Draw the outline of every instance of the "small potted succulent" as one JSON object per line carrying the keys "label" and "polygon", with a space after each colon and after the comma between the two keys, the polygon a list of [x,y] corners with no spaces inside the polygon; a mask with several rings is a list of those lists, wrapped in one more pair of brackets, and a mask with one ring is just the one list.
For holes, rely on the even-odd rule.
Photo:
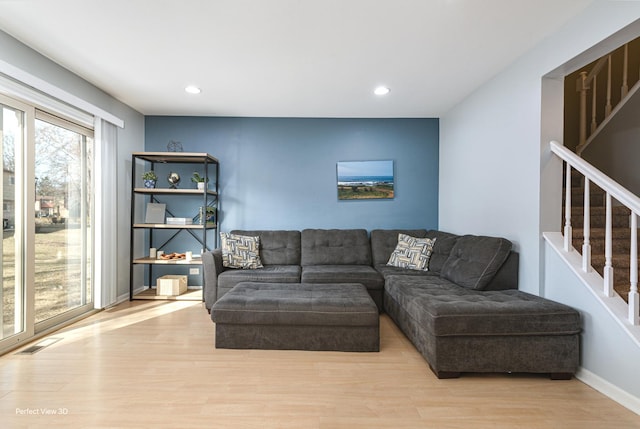
{"label": "small potted succulent", "polygon": [[197,172],[194,172],[192,176],[191,181],[197,184],[197,189],[201,190],[205,190],[208,179],[206,179]]}
{"label": "small potted succulent", "polygon": [[142,176],[144,183],[144,187],[147,188],[155,188],[158,177],[156,173],[153,171],[145,171]]}
{"label": "small potted succulent", "polygon": [[197,215],[193,218],[195,223],[196,222],[201,225],[215,223],[216,211],[216,206],[207,206],[205,207],[200,207]]}
{"label": "small potted succulent", "polygon": [[206,218],[205,222],[208,223],[215,223],[215,219],[216,209],[217,208],[208,206],[205,211],[206,213]]}

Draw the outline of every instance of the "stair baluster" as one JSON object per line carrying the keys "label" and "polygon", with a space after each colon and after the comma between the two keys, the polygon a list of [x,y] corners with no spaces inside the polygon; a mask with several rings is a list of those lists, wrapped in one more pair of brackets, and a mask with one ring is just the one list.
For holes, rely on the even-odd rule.
{"label": "stair baluster", "polygon": [[591,123],[590,134],[592,134],[596,131],[597,127],[597,120],[596,118],[597,114],[597,110],[596,108],[597,104],[596,100],[597,90],[597,79],[593,79],[592,90],[592,106]]}
{"label": "stair baluster", "polygon": [[571,215],[572,200],[571,197],[571,167],[567,162],[566,167],[566,175],[565,206],[565,215],[564,238],[564,248],[565,252],[569,252],[572,248],[572,238]]}
{"label": "stair baluster", "polygon": [[584,182],[584,219],[583,234],[584,240],[582,248],[582,269],[584,272],[588,272],[592,271],[591,262],[590,227],[590,183],[589,179],[585,177]]}
{"label": "stair baluster", "polygon": [[[611,114],[612,108],[611,97],[612,91],[611,87],[612,85],[611,80],[612,82],[612,66],[611,55],[608,55],[607,64],[608,62],[607,83],[607,93],[605,111],[605,118]],[[592,133],[596,132],[593,128]],[[596,103],[594,95],[594,104]]]}
{"label": "stair baluster", "polygon": [[621,99],[624,99],[628,93],[629,89],[628,84],[628,44],[624,45],[623,69],[623,80],[621,90]]}
{"label": "stair baluster", "polygon": [[614,297],[614,270],[612,264],[613,248],[612,241],[613,243],[612,234],[612,206],[611,196],[607,191],[606,196],[605,229],[605,264],[603,273],[604,281],[604,293],[606,297]]}
{"label": "stair baluster", "polygon": [[577,149],[585,146],[587,137],[587,92],[588,88],[587,79],[587,72],[583,70],[579,75],[576,85],[580,95],[579,125],[579,140],[578,144]]}
{"label": "stair baluster", "polygon": [[630,290],[628,298],[629,310],[629,322],[633,325],[638,325],[640,321],[639,318],[639,310],[640,298],[638,294],[638,260],[637,233],[638,229],[637,222],[637,214],[632,211],[631,218],[631,230],[630,281]]}

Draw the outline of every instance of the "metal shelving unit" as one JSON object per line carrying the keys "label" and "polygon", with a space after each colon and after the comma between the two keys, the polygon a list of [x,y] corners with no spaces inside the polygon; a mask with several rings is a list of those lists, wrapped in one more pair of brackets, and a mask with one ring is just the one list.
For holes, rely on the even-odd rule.
{"label": "metal shelving unit", "polygon": [[[136,230],[147,230],[143,240],[145,248],[155,247],[159,250],[164,250],[179,234],[189,234],[202,248],[194,249],[196,253],[202,250],[210,250],[217,246],[217,234],[214,234],[213,243],[207,243],[207,232],[217,228],[219,197],[218,193],[219,171],[219,160],[206,153],[168,152],[133,152],[132,157],[131,232],[130,299],[171,299],[202,300],[204,287],[203,274],[201,268],[199,274],[202,281],[201,286],[191,286],[187,293],[175,296],[156,295],[154,287],[137,284],[134,275],[134,266],[141,265],[145,267],[144,275],[152,285],[154,277],[154,266],[202,266],[202,259],[196,255],[193,259],[166,260],[152,258],[147,255],[133,255],[136,238]],[[153,188],[137,187],[135,182],[141,178],[142,167],[146,171],[155,171],[159,164],[195,164],[201,166],[204,172],[203,176],[208,186],[204,189],[164,188]],[[214,222],[207,222],[206,212],[201,224],[189,224],[183,225],[151,223],[140,222],[145,210],[139,210],[142,197],[144,203],[166,203],[166,214],[173,217],[171,210],[172,205],[176,207],[188,200],[194,202],[197,207],[214,207]],[[157,230],[169,232],[169,236],[159,241],[153,233]],[[198,196],[202,197],[201,204],[196,203]]]}

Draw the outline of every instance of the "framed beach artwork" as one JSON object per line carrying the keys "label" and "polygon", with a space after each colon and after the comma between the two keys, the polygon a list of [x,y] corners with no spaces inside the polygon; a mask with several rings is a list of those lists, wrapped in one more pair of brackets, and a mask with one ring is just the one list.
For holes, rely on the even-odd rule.
{"label": "framed beach artwork", "polygon": [[394,199],[394,169],[392,160],[381,160],[379,161],[341,161],[337,162],[337,186],[338,200],[384,199]]}

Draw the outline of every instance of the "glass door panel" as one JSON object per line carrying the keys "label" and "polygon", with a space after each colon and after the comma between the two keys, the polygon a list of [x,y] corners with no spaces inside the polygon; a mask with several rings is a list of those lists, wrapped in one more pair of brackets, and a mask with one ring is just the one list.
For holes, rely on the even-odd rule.
{"label": "glass door panel", "polygon": [[2,271],[0,294],[0,341],[24,332],[25,328],[25,291],[23,285],[21,272],[22,234],[16,234],[16,221],[18,214],[16,210],[16,182],[17,172],[16,167],[20,165],[18,152],[18,163],[16,157],[16,149],[19,153],[24,146],[25,134],[24,125],[25,113],[19,110],[0,103],[0,140],[3,169],[3,177],[0,187],[3,208],[2,212],[3,230],[3,238],[0,244]]}
{"label": "glass door panel", "polygon": [[35,282],[35,322],[40,323],[76,309],[86,310],[93,303],[92,260],[92,187],[93,141],[90,132],[82,132],[81,127],[66,126],[63,121],[35,119],[35,187],[36,191],[35,212]]}

